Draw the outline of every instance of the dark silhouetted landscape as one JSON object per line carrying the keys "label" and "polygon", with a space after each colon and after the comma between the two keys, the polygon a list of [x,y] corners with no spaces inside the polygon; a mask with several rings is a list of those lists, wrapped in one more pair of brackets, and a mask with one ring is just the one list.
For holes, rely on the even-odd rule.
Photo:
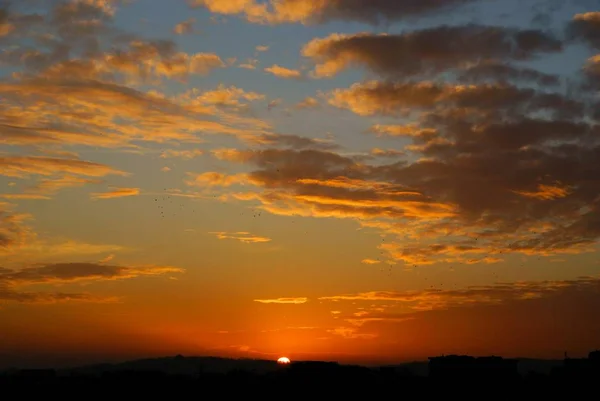
{"label": "dark silhouetted landscape", "polygon": [[495,356],[481,357],[454,355],[431,357],[429,361],[387,366],[368,367],[319,361],[299,361],[284,365],[274,361],[246,359],[231,359],[212,357],[188,357],[180,356],[138,360],[115,364],[103,364],[63,369],[8,369],[0,374],[0,384],[3,390],[25,395],[29,394],[67,396],[92,393],[96,395],[124,394],[147,395],[158,394],[177,397],[192,397],[201,399],[209,394],[220,397],[240,396],[244,397],[261,395],[286,398],[332,396],[354,396],[361,394],[392,397],[400,399],[417,396],[421,399],[435,399],[439,397],[458,397],[465,399],[506,400],[546,399],[560,396],[568,398],[594,391],[600,378],[600,351],[593,351],[585,358],[556,361],[507,359]]}

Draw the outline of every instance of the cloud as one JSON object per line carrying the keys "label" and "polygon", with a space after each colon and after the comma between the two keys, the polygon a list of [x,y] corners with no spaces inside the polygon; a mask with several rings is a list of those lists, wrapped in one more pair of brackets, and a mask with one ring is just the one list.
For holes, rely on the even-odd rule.
{"label": "cloud", "polygon": [[266,304],[303,304],[309,301],[308,300],[308,299],[304,297],[298,297],[294,298],[287,298],[265,299],[257,299],[253,301],[256,302]]}
{"label": "cloud", "polygon": [[[359,178],[364,173],[368,174],[369,167],[359,165],[352,159],[330,152],[308,149],[299,151],[284,149],[269,149],[258,151],[219,150],[215,153],[218,158],[231,161],[256,164],[264,169],[247,174],[253,183],[268,190],[263,194],[248,195],[247,199],[257,199],[264,203],[264,209],[277,214],[295,214],[328,217],[366,218],[383,217],[437,219],[454,215],[454,206],[434,202],[417,192],[409,190],[399,185],[371,181]],[[234,194],[233,197],[244,198]]]}
{"label": "cloud", "polygon": [[196,22],[195,18],[190,18],[175,25],[173,29],[173,32],[178,35],[182,35],[189,34],[194,32],[194,25]]}
{"label": "cloud", "polygon": [[240,242],[248,244],[253,243],[265,243],[273,241],[270,238],[258,236],[252,234],[248,232],[212,232],[209,234],[214,234],[217,238],[221,240],[225,240],[229,239],[236,240]]}
{"label": "cloud", "polygon": [[204,150],[198,149],[182,150],[168,149],[161,152],[160,157],[163,158],[180,158],[186,160],[190,160],[205,154]]}
{"label": "cloud", "polygon": [[121,266],[90,263],[58,263],[37,266],[16,270],[4,269],[0,270],[0,282],[14,286],[20,286],[38,284],[54,284],[85,281],[114,280],[129,279],[142,276],[156,276],[175,273],[183,273],[182,269],[169,266]]}
{"label": "cloud", "polygon": [[86,178],[70,175],[65,175],[60,177],[39,179],[36,184],[28,188],[25,188],[23,193],[6,194],[2,196],[7,199],[32,199],[47,200],[52,199],[52,196],[64,189],[82,187],[89,184],[99,184],[103,182],[103,180]]}
{"label": "cloud", "polygon": [[220,84],[215,90],[203,92],[196,100],[205,104],[208,104],[220,106],[239,107],[246,106],[247,104],[242,101],[250,102],[265,99],[265,95],[254,92],[247,92],[240,88],[233,86],[227,87],[222,84]]}
{"label": "cloud", "polygon": [[182,269],[169,266],[120,266],[104,264],[86,263],[56,263],[39,265],[20,269],[8,269],[0,267],[0,301],[27,303],[51,303],[72,301],[79,302],[114,302],[116,298],[107,298],[97,297],[89,294],[71,293],[34,292],[23,291],[22,287],[34,285],[53,285],[82,282],[129,279],[144,276],[158,276],[175,273],[183,273]]}
{"label": "cloud", "polygon": [[594,48],[600,51],[600,12],[596,11],[597,12],[589,12],[575,15],[569,26],[569,32],[572,38],[580,39],[584,41]]}
{"label": "cloud", "polygon": [[600,188],[586,177],[598,174],[592,161],[599,156],[598,126],[582,119],[590,108],[584,97],[574,98],[558,93],[520,87],[510,83],[457,84],[373,82],[354,85],[350,90],[334,91],[329,100],[362,115],[414,116],[414,122],[407,125],[374,125],[369,132],[381,135],[401,137],[413,142],[394,151],[415,155],[413,160],[405,159],[387,164],[367,164],[367,160],[323,150],[270,149],[250,150],[219,149],[212,152],[218,159],[254,166],[254,170],[246,174],[258,191],[227,194],[230,200],[260,202],[262,209],[274,214],[357,219],[363,227],[370,223],[374,228],[404,239],[390,242],[383,250],[391,257],[411,265],[439,262],[494,263],[502,259],[501,254],[517,253],[546,255],[589,251],[600,235],[597,223]]}
{"label": "cloud", "polygon": [[[351,111],[362,116],[418,117],[426,112],[448,113],[447,107],[453,107],[456,113],[473,114],[472,118],[482,118],[501,111],[506,113],[497,117],[518,118],[518,113],[525,114],[544,112],[550,113],[558,119],[583,117],[585,104],[575,98],[568,98],[556,93],[547,93],[503,83],[472,85],[436,84],[428,82],[410,83],[398,83],[374,81],[353,84],[349,89],[337,89],[331,92],[328,100],[331,105]],[[405,132],[385,132],[391,134],[413,136],[419,132],[415,127],[405,126]],[[431,127],[426,126],[419,128],[421,133],[427,132]]]}
{"label": "cloud", "polygon": [[107,244],[95,244],[59,238],[48,238],[34,231],[31,225],[34,216],[29,214],[16,212],[11,204],[0,202],[0,255],[4,257],[5,265],[9,263],[19,265],[31,263],[38,260],[51,260],[102,254],[120,252],[127,249],[122,246]]}
{"label": "cloud", "polygon": [[395,158],[400,157],[406,156],[406,152],[401,150],[373,148],[370,152],[371,155],[377,157]]}
{"label": "cloud", "polygon": [[234,185],[245,184],[250,183],[248,177],[244,174],[229,175],[216,172],[206,172],[200,174],[188,173],[191,179],[186,180],[186,184],[190,186],[210,187],[214,186],[223,187],[228,187]]}
{"label": "cloud", "polygon": [[361,263],[369,265],[378,264],[382,262],[380,260],[368,259],[363,259],[361,262]]}
{"label": "cloud", "polygon": [[563,198],[568,196],[570,192],[568,188],[564,188],[557,186],[539,184],[537,191],[530,192],[524,191],[517,191],[515,192],[523,196],[534,198],[542,200],[551,200],[559,198]]}
{"label": "cloud", "polygon": [[12,200],[49,200],[52,198],[46,195],[23,193],[17,193],[15,194],[6,194],[0,195],[1,198]]}
{"label": "cloud", "polygon": [[306,97],[305,99],[298,103],[295,107],[299,109],[310,109],[319,107],[320,104],[318,100],[312,97]]}
{"label": "cloud", "polygon": [[268,103],[267,109],[270,111],[274,108],[278,106],[283,103],[282,99],[274,99]]}
{"label": "cloud", "polygon": [[213,13],[227,15],[243,15],[249,22],[265,24],[295,23],[314,24],[337,20],[364,22],[374,24],[385,21],[402,20],[408,18],[413,19],[420,16],[442,11],[449,12],[464,4],[477,2],[477,0],[338,0],[270,0],[266,2],[262,2],[255,0],[190,0],[189,4],[194,7],[204,7]]}
{"label": "cloud", "polygon": [[67,175],[58,178],[44,179],[39,180],[35,187],[31,190],[44,194],[53,194],[63,189],[68,188],[81,187],[88,184],[99,184],[103,181],[96,179],[91,179],[74,176]]}
{"label": "cloud", "polygon": [[546,32],[533,30],[520,30],[502,27],[475,25],[441,26],[394,35],[361,33],[355,34],[332,34],[325,38],[314,39],[303,47],[302,54],[316,63],[313,75],[318,78],[331,77],[352,66],[361,66],[379,74],[391,77],[430,76],[452,69],[457,69],[473,63],[492,61],[528,60],[541,53],[558,52],[563,49],[561,41]]}
{"label": "cloud", "polygon": [[244,62],[239,64],[238,67],[241,68],[250,70],[254,70],[256,69],[259,62],[259,60],[257,59],[248,59]]}
{"label": "cloud", "polygon": [[[558,294],[565,291],[574,289],[599,288],[600,280],[594,277],[586,277],[575,280],[503,283],[487,286],[476,286],[454,290],[444,290],[436,289],[417,291],[398,292],[390,291],[377,291],[325,297],[318,298],[323,301],[376,302],[381,302],[401,304],[405,309],[404,313],[419,312],[433,310],[441,310],[459,307],[469,307],[481,305],[498,305],[518,301],[537,299]],[[372,319],[383,320],[387,318],[397,319],[403,316],[387,315],[376,312],[365,312],[349,319]]]}
{"label": "cloud", "polygon": [[31,215],[23,213],[17,213],[11,210],[10,205],[0,201],[0,252],[6,252],[9,250],[22,246],[31,235],[31,230],[26,224],[27,220],[31,219]]}
{"label": "cloud", "polygon": [[119,299],[112,297],[99,297],[84,293],[73,293],[51,292],[32,292],[16,291],[7,287],[0,283],[0,304],[7,302],[9,302],[43,304],[51,304],[63,302],[83,302],[102,303],[115,302]]}
{"label": "cloud", "polygon": [[266,45],[259,45],[254,49],[259,52],[264,52],[268,51],[270,47]]}
{"label": "cloud", "polygon": [[269,67],[264,68],[264,71],[272,74],[279,78],[292,79],[298,79],[302,77],[302,73],[300,71],[280,66],[276,64]]}
{"label": "cloud", "polygon": [[113,187],[113,189],[107,192],[97,193],[93,193],[90,195],[92,199],[98,200],[99,199],[111,199],[125,197],[136,196],[140,194],[140,188],[123,188]]}
{"label": "cloud", "polygon": [[338,327],[333,329],[328,329],[326,332],[335,335],[340,336],[346,339],[354,339],[369,340],[374,339],[378,337],[378,335],[374,333],[359,333],[357,328],[347,327]]}
{"label": "cloud", "polygon": [[95,177],[100,177],[108,175],[126,175],[126,173],[102,164],[73,159],[62,159],[45,157],[27,156],[6,156],[0,158],[0,175],[11,177],[25,177],[29,175],[39,175],[48,176],[59,173],[67,173],[71,174]]}
{"label": "cloud", "polygon": [[[550,355],[573,338],[577,338],[578,352],[585,356],[590,349],[594,349],[600,327],[595,318],[600,300],[598,296],[600,289],[598,280],[595,284],[588,283],[586,278],[553,284],[541,282],[498,284],[499,289],[491,290],[491,294],[478,293],[474,296],[483,302],[462,303],[459,299],[467,296],[468,289],[457,289],[464,293],[448,305],[447,295],[441,297],[441,302],[429,299],[422,303],[420,308],[414,309],[422,301],[352,300],[334,302],[322,301],[325,307],[334,305],[345,312],[331,320],[351,334],[377,335],[377,340],[368,344],[384,354],[390,355],[390,360],[420,360],[430,355],[440,355],[444,353],[465,354],[476,354],[481,351],[481,339],[486,338],[493,342],[496,354],[511,355],[535,354]],[[527,294],[528,289],[534,289],[530,298]],[[403,292],[393,293],[404,299]],[[511,295],[497,295],[503,291]]]}
{"label": "cloud", "polygon": [[249,144],[277,147],[286,147],[296,149],[307,149],[311,148],[314,149],[329,150],[339,148],[339,145],[327,140],[316,138],[312,138],[290,134],[265,134],[248,139]]}
{"label": "cloud", "polygon": [[[264,123],[256,119],[236,119],[231,116],[237,110],[219,111],[214,104],[203,104],[198,98],[198,89],[183,95],[166,96],[156,91],[147,91],[147,87],[162,84],[165,79],[184,82],[195,74],[206,74],[215,69],[227,67],[227,63],[214,53],[189,54],[181,51],[174,42],[167,40],[148,40],[120,29],[114,22],[115,4],[111,3],[112,11],[108,13],[104,2],[45,2],[34,9],[29,2],[14,2],[9,10],[7,19],[15,27],[1,39],[7,51],[0,53],[0,63],[17,71],[0,84],[0,111],[3,115],[0,130],[3,143],[9,145],[47,147],[57,150],[66,145],[117,148],[139,148],[139,142],[197,142],[200,134],[218,134],[248,137],[258,133],[270,132]],[[215,94],[207,90],[206,99]]]}
{"label": "cloud", "polygon": [[[586,76],[588,83],[592,88],[600,88],[600,54],[590,58],[584,68],[584,72]],[[598,121],[600,121],[600,114],[597,110],[594,118]]]}
{"label": "cloud", "polygon": [[560,84],[561,79],[558,75],[548,74],[534,69],[523,67],[517,67],[506,62],[488,61],[469,66],[460,72],[459,80],[466,83],[489,82],[497,82],[506,83],[510,82],[533,83],[543,86],[555,86]]}

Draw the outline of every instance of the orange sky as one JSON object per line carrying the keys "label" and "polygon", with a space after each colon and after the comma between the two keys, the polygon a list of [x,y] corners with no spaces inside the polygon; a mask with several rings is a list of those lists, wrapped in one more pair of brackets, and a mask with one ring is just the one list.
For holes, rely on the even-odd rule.
{"label": "orange sky", "polygon": [[534,6],[515,0],[422,1],[268,0],[53,0],[9,1],[0,17],[0,366],[69,364],[177,354],[266,358],[317,359],[364,363],[398,362],[451,353],[549,358],[584,354],[600,346],[600,323],[596,317],[600,301],[600,163],[600,12],[584,2],[549,7],[551,0],[538,0]]}

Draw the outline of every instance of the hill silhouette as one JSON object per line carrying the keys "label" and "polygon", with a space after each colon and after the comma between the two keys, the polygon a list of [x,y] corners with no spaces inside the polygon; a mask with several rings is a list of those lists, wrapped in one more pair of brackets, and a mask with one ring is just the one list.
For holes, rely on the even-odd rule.
{"label": "hill silhouette", "polygon": [[216,393],[224,397],[278,394],[300,396],[355,396],[360,393],[370,396],[387,396],[394,394],[430,399],[459,396],[463,399],[512,400],[564,397],[570,399],[580,399],[580,394],[594,389],[600,377],[600,351],[594,351],[587,358],[550,361],[526,359],[507,359],[495,356],[479,357],[452,355],[429,358],[429,362],[417,362],[394,365],[371,367],[319,361],[297,361],[284,365],[270,360],[221,358],[217,357],[186,357],[179,355],[173,357],[142,359],[112,364],[100,364],[64,369],[18,369],[6,370],[0,374],[0,386],[7,391],[17,391],[25,395],[73,395],[89,393],[108,396],[117,392],[141,395],[195,396],[199,398]]}
{"label": "hill silhouette", "polygon": [[[274,372],[278,367],[277,362],[272,360],[245,358],[230,358],[211,356],[186,356],[179,355],[164,357],[136,359],[117,363],[101,363],[56,369],[57,374],[62,376],[75,374],[100,376],[105,372],[126,371],[149,371],[160,372],[170,375],[196,375],[200,372],[215,373],[223,374],[238,370],[260,373]],[[553,369],[563,365],[563,360],[524,358],[517,358],[519,374],[524,375],[532,373],[549,375]],[[404,370],[416,376],[428,376],[428,361],[412,361],[403,363],[380,365],[368,365],[372,368],[387,368]],[[14,371],[20,368],[31,368],[31,366],[19,366],[15,364],[12,368],[0,369],[0,371]]]}

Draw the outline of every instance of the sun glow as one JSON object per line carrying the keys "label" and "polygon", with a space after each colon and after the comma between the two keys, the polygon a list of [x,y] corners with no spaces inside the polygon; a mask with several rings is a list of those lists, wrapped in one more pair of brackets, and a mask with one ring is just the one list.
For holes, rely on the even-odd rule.
{"label": "sun glow", "polygon": [[277,360],[277,362],[278,364],[283,365],[287,365],[291,363],[290,359],[286,357],[282,357]]}

